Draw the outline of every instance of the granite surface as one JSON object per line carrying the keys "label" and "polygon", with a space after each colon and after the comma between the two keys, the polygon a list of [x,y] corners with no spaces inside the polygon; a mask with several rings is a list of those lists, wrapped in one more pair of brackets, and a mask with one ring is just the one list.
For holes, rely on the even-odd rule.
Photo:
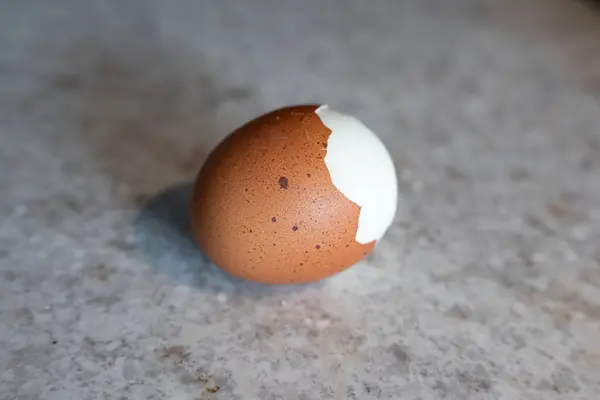
{"label": "granite surface", "polygon": [[[158,1],[1,0],[0,9],[0,399],[115,399],[287,399],[598,399],[600,391],[600,15],[579,2],[563,0],[512,0],[266,1]],[[186,209],[190,183],[208,151],[228,132],[257,114],[286,104],[321,101],[357,116],[379,134],[392,152],[401,177],[402,211],[375,255],[348,271],[318,284],[296,287],[267,287],[237,281],[207,263],[189,239]]]}

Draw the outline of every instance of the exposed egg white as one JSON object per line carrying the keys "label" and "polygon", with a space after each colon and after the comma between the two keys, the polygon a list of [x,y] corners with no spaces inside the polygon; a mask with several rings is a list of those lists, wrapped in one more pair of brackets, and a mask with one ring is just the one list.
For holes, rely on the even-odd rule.
{"label": "exposed egg white", "polygon": [[384,145],[377,136],[358,119],[332,110],[326,105],[322,105],[315,111],[325,126],[332,132],[328,139],[326,156],[324,160],[334,185],[343,195],[360,207],[360,212],[355,240],[359,243],[364,244],[381,239],[392,224],[396,213],[398,200],[398,184],[393,160]]}

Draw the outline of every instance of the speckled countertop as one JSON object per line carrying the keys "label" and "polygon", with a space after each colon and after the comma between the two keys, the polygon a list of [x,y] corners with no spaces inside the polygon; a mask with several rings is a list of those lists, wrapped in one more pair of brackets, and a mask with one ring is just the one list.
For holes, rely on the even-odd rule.
{"label": "speckled countertop", "polygon": [[[576,1],[557,0],[271,1],[18,1],[2,0],[0,11],[0,399],[115,399],[287,399],[598,399],[600,386],[600,16]],[[207,263],[189,240],[185,207],[190,183],[208,151],[228,132],[257,114],[284,104],[320,101],[361,118],[384,139],[400,170],[403,210],[375,256],[345,273],[318,284],[299,287],[265,287],[234,280]]]}

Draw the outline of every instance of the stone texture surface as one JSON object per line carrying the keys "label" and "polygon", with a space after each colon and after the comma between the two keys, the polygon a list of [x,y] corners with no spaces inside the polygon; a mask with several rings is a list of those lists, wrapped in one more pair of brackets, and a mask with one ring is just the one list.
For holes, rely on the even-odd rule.
{"label": "stone texture surface", "polygon": [[[532,399],[597,399],[600,392],[600,36],[600,15],[576,1],[552,0],[283,1],[18,1],[2,0],[0,6],[0,342],[0,399]],[[207,264],[190,241],[185,207],[190,183],[208,151],[227,133],[256,114],[287,104],[320,101],[361,118],[386,141],[400,170],[404,210],[372,259],[322,283],[298,287],[268,287],[239,282]]]}

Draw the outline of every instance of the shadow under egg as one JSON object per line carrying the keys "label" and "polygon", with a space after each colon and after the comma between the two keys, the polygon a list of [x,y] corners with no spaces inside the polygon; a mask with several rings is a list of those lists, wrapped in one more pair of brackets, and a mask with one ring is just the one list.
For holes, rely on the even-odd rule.
{"label": "shadow under egg", "polygon": [[309,284],[275,285],[269,285],[246,281],[228,274],[212,263],[194,241],[192,232],[190,216],[190,204],[194,183],[186,182],[173,185],[153,196],[142,205],[134,222],[134,232],[136,248],[155,272],[169,277],[180,284],[217,293],[228,292],[244,296],[266,296],[274,294],[292,293],[309,287],[313,288],[323,285],[322,281]]}

